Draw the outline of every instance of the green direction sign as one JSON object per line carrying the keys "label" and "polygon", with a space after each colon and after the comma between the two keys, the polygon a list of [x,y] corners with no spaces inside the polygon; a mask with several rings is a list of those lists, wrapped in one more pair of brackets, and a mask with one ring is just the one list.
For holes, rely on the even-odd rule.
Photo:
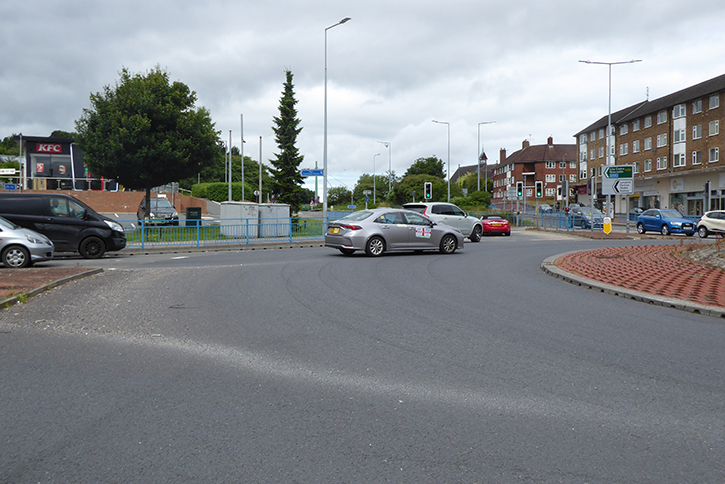
{"label": "green direction sign", "polygon": [[607,195],[627,195],[633,193],[634,184],[633,175],[634,173],[632,165],[616,165],[612,166],[609,166],[604,169],[602,180],[602,194]]}

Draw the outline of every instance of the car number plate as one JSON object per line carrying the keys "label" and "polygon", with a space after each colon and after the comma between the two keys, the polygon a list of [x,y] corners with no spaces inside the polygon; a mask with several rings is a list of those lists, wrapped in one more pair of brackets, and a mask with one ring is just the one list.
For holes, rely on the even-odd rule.
{"label": "car number plate", "polygon": [[330,228],[330,234],[338,234],[340,230],[338,227],[334,227]]}

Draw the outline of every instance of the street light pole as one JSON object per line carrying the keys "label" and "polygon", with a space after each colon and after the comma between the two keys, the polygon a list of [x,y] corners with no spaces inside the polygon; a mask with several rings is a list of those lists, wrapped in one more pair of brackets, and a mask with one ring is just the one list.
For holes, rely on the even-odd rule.
{"label": "street light pole", "polygon": [[376,202],[376,181],[375,158],[381,154],[379,153],[378,153],[373,156],[373,184],[374,184],[373,188],[373,192],[374,198],[373,203],[375,206]]}
{"label": "street light pole", "polygon": [[[604,65],[608,65],[608,121],[606,137],[606,166],[615,165],[611,152],[611,71],[612,65],[617,65],[641,62],[641,59],[637,60],[633,59],[628,61],[610,62],[604,62],[584,60],[579,60],[580,63]],[[611,217],[611,195],[607,194],[607,199],[606,216]],[[594,199],[595,193],[592,193],[592,206],[594,206]]]}
{"label": "street light pole", "polygon": [[[477,190],[479,191],[481,190],[480,181],[480,171],[481,171],[480,167],[481,157],[482,153],[480,139],[480,126],[486,124],[492,124],[497,121],[490,121],[488,122],[479,122],[477,127],[478,131],[477,161],[478,168],[477,179]],[[487,167],[485,173],[485,183],[484,190],[487,190]],[[486,167],[487,165],[487,159],[486,161]]]}
{"label": "street light pole", "polygon": [[389,151],[389,174],[388,176],[389,180],[389,184],[388,197],[392,191],[392,156],[391,158],[392,145],[390,142],[384,141],[378,141],[378,143],[380,143],[384,145]]}
{"label": "street light pole", "polygon": [[441,121],[433,120],[434,123],[447,125],[448,139],[448,159],[447,164],[448,188],[447,200],[450,204],[450,190],[451,184],[450,161],[450,123]]}
{"label": "street light pole", "polygon": [[327,225],[327,209],[328,205],[327,200],[327,181],[328,177],[327,142],[327,31],[337,26],[345,23],[352,19],[346,17],[335,24],[325,28],[324,49],[324,119],[323,154],[323,224]]}

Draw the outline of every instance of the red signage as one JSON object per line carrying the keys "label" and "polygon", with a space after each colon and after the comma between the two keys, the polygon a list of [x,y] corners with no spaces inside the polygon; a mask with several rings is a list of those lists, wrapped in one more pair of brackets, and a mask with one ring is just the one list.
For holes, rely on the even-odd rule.
{"label": "red signage", "polygon": [[55,153],[59,154],[62,153],[62,144],[36,143],[36,152],[41,153]]}

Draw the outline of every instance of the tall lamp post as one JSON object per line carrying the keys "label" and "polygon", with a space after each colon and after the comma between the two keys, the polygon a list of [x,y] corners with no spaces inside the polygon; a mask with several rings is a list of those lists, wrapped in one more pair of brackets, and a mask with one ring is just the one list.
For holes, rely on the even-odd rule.
{"label": "tall lamp post", "polygon": [[392,191],[392,156],[391,158],[392,145],[390,142],[384,141],[379,141],[377,142],[383,144],[387,149],[388,147],[389,155],[389,184],[388,197]]}
{"label": "tall lamp post", "polygon": [[373,192],[374,198],[373,203],[375,206],[376,202],[376,181],[375,158],[381,154],[379,153],[378,153],[373,156]]}
{"label": "tall lamp post", "polygon": [[[580,63],[604,65],[608,65],[608,95],[609,99],[608,104],[608,121],[606,139],[606,167],[615,164],[611,152],[611,73],[612,64],[613,65],[627,64],[641,62],[641,59],[637,60],[633,59],[628,61],[610,62],[604,62],[584,60],[579,60]],[[606,216],[611,216],[611,195],[607,194],[607,199]],[[592,193],[592,207],[594,204],[595,193]]]}
{"label": "tall lamp post", "polygon": [[[477,179],[477,190],[479,191],[481,190],[480,181],[480,173],[481,169],[480,164],[482,152],[481,148],[480,137],[480,126],[486,124],[492,124],[497,121],[490,121],[488,122],[479,122],[477,127],[478,131],[478,136],[477,159],[478,170]],[[487,167],[485,173],[485,185],[484,190],[487,190]]]}
{"label": "tall lamp post", "polygon": [[448,189],[447,200],[450,204],[450,190],[451,184],[450,161],[450,123],[441,121],[433,120],[432,122],[439,124],[443,124],[447,125],[448,139],[448,154],[447,159],[448,157],[447,163]]}
{"label": "tall lamp post", "polygon": [[323,224],[327,224],[327,209],[328,205],[327,200],[327,185],[328,173],[327,150],[327,31],[337,26],[345,23],[351,20],[348,16],[337,23],[326,28],[325,27],[324,51],[324,125],[323,156]]}

